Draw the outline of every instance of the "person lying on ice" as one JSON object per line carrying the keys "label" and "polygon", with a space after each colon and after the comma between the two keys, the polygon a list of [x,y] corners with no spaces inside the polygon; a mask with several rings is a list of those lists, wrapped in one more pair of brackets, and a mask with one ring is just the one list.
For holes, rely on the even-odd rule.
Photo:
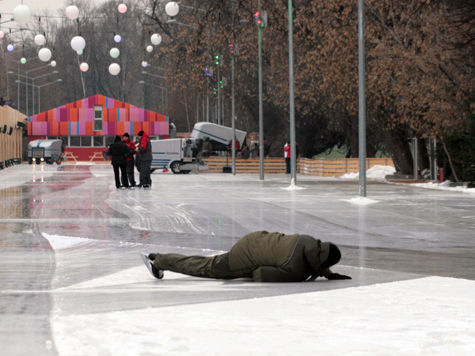
{"label": "person lying on ice", "polygon": [[166,270],[188,275],[199,277],[222,279],[251,278],[257,282],[297,282],[316,279],[321,276],[330,280],[341,279],[351,279],[351,277],[331,272],[330,267],[338,263],[341,257],[340,251],[336,245],[328,242],[324,242],[307,235],[286,235],[278,232],[270,233],[266,231],[259,231],[245,235],[226,253],[210,257],[200,256],[186,256],[178,254],[143,253],[142,258],[145,264],[154,277],[162,279]]}

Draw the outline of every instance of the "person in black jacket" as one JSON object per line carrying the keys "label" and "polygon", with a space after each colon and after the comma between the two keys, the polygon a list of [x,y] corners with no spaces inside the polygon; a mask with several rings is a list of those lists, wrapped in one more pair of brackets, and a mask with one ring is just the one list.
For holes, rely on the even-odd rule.
{"label": "person in black jacket", "polygon": [[[115,184],[117,189],[125,189],[129,187],[126,170],[127,170],[127,163],[126,158],[131,154],[129,147],[122,141],[120,136],[115,136],[114,143],[109,146],[107,153],[111,158],[111,162],[113,167],[115,178]],[[119,179],[119,169],[120,171],[120,175],[121,179]]]}

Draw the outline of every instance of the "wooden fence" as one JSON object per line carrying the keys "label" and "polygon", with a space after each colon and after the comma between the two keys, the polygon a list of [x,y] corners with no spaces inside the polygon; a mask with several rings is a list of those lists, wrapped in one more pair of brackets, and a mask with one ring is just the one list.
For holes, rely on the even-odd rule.
{"label": "wooden fence", "polygon": [[22,154],[22,127],[19,127],[17,123],[21,122],[26,124],[26,116],[11,107],[4,105],[6,106],[0,106],[0,166],[4,167],[9,165],[14,159],[21,162]]}
{"label": "wooden fence", "polygon": [[[297,162],[297,172],[304,175],[327,176],[340,176],[345,174],[358,172],[358,158],[340,159],[316,159],[300,158]],[[203,159],[209,168],[207,172],[214,173],[222,173],[225,166],[231,167],[232,163],[231,158],[213,156]],[[236,158],[236,173],[259,173],[259,158],[247,159]],[[266,158],[264,161],[264,169],[265,173],[285,173],[286,169],[285,158]],[[394,166],[393,162],[391,158],[367,158],[366,163],[367,169],[377,165]]]}

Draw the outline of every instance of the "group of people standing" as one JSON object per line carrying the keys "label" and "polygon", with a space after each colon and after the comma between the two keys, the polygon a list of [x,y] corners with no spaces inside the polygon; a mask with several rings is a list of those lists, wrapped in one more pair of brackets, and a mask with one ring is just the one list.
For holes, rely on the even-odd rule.
{"label": "group of people standing", "polygon": [[[116,136],[113,143],[109,147],[106,153],[111,159],[111,163],[113,167],[115,179],[115,184],[117,189],[133,189],[137,186],[139,188],[150,189],[152,184],[151,177],[152,149],[149,136],[141,130],[138,134],[139,140],[137,144],[133,141],[128,133],[124,133],[122,136]],[[136,185],[134,169],[137,167],[139,174],[139,184]]]}

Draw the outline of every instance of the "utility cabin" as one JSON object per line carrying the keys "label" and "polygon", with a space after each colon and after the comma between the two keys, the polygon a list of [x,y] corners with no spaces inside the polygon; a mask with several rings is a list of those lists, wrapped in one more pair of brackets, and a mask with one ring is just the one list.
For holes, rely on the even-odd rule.
{"label": "utility cabin", "polygon": [[26,121],[27,117],[18,111],[7,105],[2,105],[0,108],[0,169],[6,168],[15,164],[20,164],[22,160],[23,142],[23,129],[26,125]]}
{"label": "utility cabin", "polygon": [[116,135],[121,135],[126,132],[131,135],[135,135],[142,130],[149,134],[152,139],[163,139],[169,137],[169,119],[166,115],[154,112],[102,95],[96,95],[78,100],[38,114],[28,117],[28,141],[47,139],[59,139],[63,141],[64,149],[64,159],[68,161],[104,161],[103,153],[108,145],[112,143]]}

